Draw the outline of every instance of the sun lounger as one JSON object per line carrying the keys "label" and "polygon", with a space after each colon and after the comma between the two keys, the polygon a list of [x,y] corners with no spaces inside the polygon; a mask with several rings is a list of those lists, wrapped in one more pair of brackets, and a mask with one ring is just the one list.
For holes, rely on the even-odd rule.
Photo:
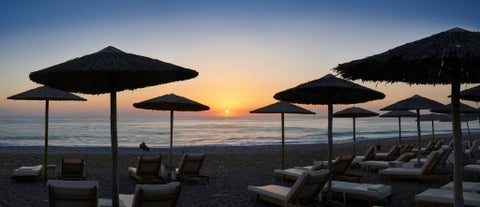
{"label": "sun lounger", "polygon": [[17,180],[35,180],[39,178],[41,174],[42,169],[42,165],[36,165],[34,166],[23,166],[14,170],[12,173],[12,179]]}
{"label": "sun lounger", "polygon": [[182,157],[180,163],[179,168],[176,169],[176,178],[182,182],[182,183],[186,183],[191,180],[197,181],[200,180],[205,180],[208,184],[210,178],[207,176],[200,173],[202,167],[206,157],[206,154],[202,153],[185,153]]}
{"label": "sun lounger", "polygon": [[477,174],[480,173],[480,164],[469,164],[465,166],[464,167],[464,171],[467,172],[471,172],[473,175],[476,181],[478,181],[478,179]]}
{"label": "sun lounger", "polygon": [[[480,183],[478,182],[469,182],[466,181],[462,182],[463,191],[465,192],[480,193]],[[441,189],[452,190],[453,192],[454,186],[454,182],[450,182],[445,185],[440,187]]]}
{"label": "sun lounger", "polygon": [[[429,188],[423,192],[415,196],[415,200],[419,206],[453,206],[454,200],[454,195],[453,191],[444,189]],[[468,192],[463,192],[464,202],[465,206],[476,207],[480,206],[480,198],[479,194]]]}
{"label": "sun lounger", "polygon": [[[434,141],[429,141],[425,147],[420,148],[420,153],[423,155],[427,155],[431,153],[431,152],[435,150],[435,146],[436,142]],[[412,152],[414,152],[418,153],[418,149],[412,149]]]}
{"label": "sun lounger", "polygon": [[410,153],[405,153],[399,156],[396,160],[390,161],[380,161],[374,160],[362,161],[358,164],[363,168],[369,170],[376,170],[385,169],[391,167],[402,167],[404,163],[415,157],[415,153],[408,152]]}
{"label": "sun lounger", "polygon": [[325,185],[329,177],[329,171],[325,169],[318,171],[307,171],[301,174],[292,187],[288,187],[277,185],[254,186],[250,185],[248,186],[248,190],[254,203],[255,203],[259,200],[263,200],[272,203],[282,206],[299,206],[307,204],[318,204],[319,200],[317,196]]}
{"label": "sun lounger", "polygon": [[469,158],[477,158],[478,156],[478,151],[480,150],[478,150],[480,143],[480,139],[476,139],[478,140],[473,141],[472,145],[468,148],[470,149],[465,149],[465,151],[464,152],[468,159]]}
{"label": "sun lounger", "polygon": [[418,179],[422,180],[427,179],[441,180],[446,179],[449,175],[441,175],[434,172],[434,169],[440,157],[440,153],[437,151],[433,151],[428,157],[427,161],[419,168],[407,168],[401,167],[384,169],[379,171],[380,176],[384,178],[391,179],[400,179],[404,178],[409,179]]}
{"label": "sun lounger", "polygon": [[365,156],[355,156],[355,157],[352,161],[352,165],[357,165],[362,161],[372,160],[377,152],[377,149],[375,145],[370,145],[367,149],[364,155]]}
{"label": "sun lounger", "polygon": [[[367,201],[368,206],[372,206],[372,202],[378,201],[387,197],[390,203],[391,199],[392,191],[391,186],[382,184],[357,183],[340,181],[332,181],[332,196],[339,198],[347,199],[362,200]],[[324,192],[326,191],[326,187],[324,187]]]}
{"label": "sun lounger", "polygon": [[325,164],[321,163],[318,163],[312,166],[297,167],[286,169],[274,169],[274,175],[283,179],[294,180],[295,180],[303,173],[307,171],[316,171],[324,169],[327,169],[327,166]]}
{"label": "sun lounger", "polygon": [[[123,194],[119,194],[120,202],[121,206],[132,207],[155,206],[169,207],[173,207],[177,206],[177,202],[179,197],[182,186],[179,182],[172,182],[165,184],[137,184],[135,188],[134,194],[129,195]],[[101,199],[101,203],[109,204],[112,201],[109,199]]]}
{"label": "sun lounger", "polygon": [[372,159],[372,160],[389,161],[395,160],[399,155],[400,157],[400,152],[401,146],[399,145],[395,145],[391,147],[391,148],[388,152],[384,153],[377,152],[375,155]]}
{"label": "sun lounger", "polygon": [[165,181],[161,175],[162,155],[155,155],[153,156],[139,156],[137,160],[137,164],[136,167],[130,167],[128,168],[129,174],[129,176],[137,180],[138,183],[165,183]]}
{"label": "sun lounger", "polygon": [[47,183],[48,195],[48,199],[49,207],[60,207],[83,206],[98,206],[98,194],[99,196],[98,187],[98,181],[76,181],[54,180],[49,180]]}
{"label": "sun lounger", "polygon": [[85,163],[83,159],[73,158],[63,158],[61,162],[61,169],[59,179],[66,180],[85,180],[86,178],[84,170]]}

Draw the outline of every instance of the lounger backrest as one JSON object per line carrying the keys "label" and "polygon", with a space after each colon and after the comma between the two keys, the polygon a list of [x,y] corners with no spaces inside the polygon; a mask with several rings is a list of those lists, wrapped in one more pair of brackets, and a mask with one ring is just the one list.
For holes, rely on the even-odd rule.
{"label": "lounger backrest", "polygon": [[49,180],[47,184],[48,194],[48,199],[49,207],[94,207],[98,205],[98,181],[75,181],[53,180]]}
{"label": "lounger backrest", "polygon": [[182,157],[178,171],[178,174],[183,175],[198,175],[200,174],[200,170],[204,162],[206,155],[203,153],[184,153]]}
{"label": "lounger backrest", "polygon": [[440,159],[439,157],[438,164],[436,165],[445,165],[452,150],[452,148],[450,147],[443,147],[439,150],[441,151]]}
{"label": "lounger backrest", "polygon": [[179,182],[171,182],[166,184],[148,185],[136,185],[132,205],[132,207],[149,207],[166,206],[164,207],[171,206],[176,206],[181,189],[181,186]]}
{"label": "lounger backrest", "polygon": [[158,176],[159,171],[161,166],[162,155],[157,155],[155,156],[140,156],[137,161],[137,170],[136,172],[138,176],[144,176],[142,177],[150,176],[154,176],[152,177]]}
{"label": "lounger backrest", "polygon": [[84,161],[83,159],[71,158],[64,158],[62,159],[61,168],[61,177],[64,178],[74,178],[83,179],[84,177]]}
{"label": "lounger backrest", "polygon": [[431,174],[433,170],[437,164],[440,157],[440,153],[437,151],[432,151],[428,156],[426,161],[421,168],[421,171],[423,175]]}
{"label": "lounger backrest", "polygon": [[442,140],[438,140],[435,145],[434,148],[434,150],[438,150],[443,146],[444,142],[443,138]]}
{"label": "lounger backrest", "polygon": [[387,154],[387,156],[396,156],[400,155],[400,145],[394,145],[389,151]]}
{"label": "lounger backrest", "polygon": [[415,157],[415,153],[407,152],[402,154],[395,160],[398,161],[406,162],[408,161]]}
{"label": "lounger backrest", "polygon": [[435,146],[435,142],[433,141],[429,141],[426,146],[425,148],[425,152],[428,153],[429,153],[434,150]]}
{"label": "lounger backrest", "polygon": [[338,157],[336,161],[332,166],[332,174],[344,174],[350,167],[354,157],[354,155],[342,155]]}
{"label": "lounger backrest", "polygon": [[480,144],[480,139],[478,139],[473,142],[471,147],[470,148],[470,154],[468,155],[472,156],[475,156],[478,151],[478,148]]}
{"label": "lounger backrest", "polygon": [[287,201],[293,203],[300,203],[304,201],[310,201],[315,199],[318,194],[322,189],[328,180],[329,176],[329,171],[326,169],[322,170],[316,171],[309,171],[305,172],[299,177],[291,188],[287,195]]}
{"label": "lounger backrest", "polygon": [[373,159],[375,155],[377,150],[376,151],[376,146],[374,145],[370,145],[365,154],[364,157],[363,161],[367,161]]}

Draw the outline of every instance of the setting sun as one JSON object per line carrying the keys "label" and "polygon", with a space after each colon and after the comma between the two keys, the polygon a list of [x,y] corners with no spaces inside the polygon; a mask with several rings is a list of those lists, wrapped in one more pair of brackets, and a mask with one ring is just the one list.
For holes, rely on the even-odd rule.
{"label": "setting sun", "polygon": [[231,112],[229,111],[231,110],[227,109],[225,111],[226,114],[229,114]]}

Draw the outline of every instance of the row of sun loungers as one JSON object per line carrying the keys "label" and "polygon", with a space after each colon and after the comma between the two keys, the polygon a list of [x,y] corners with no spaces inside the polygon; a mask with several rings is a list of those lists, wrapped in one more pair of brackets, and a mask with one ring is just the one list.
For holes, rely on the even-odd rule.
{"label": "row of sun loungers", "polygon": [[[50,180],[47,182],[48,196],[48,202],[50,207],[65,206],[112,206],[112,202],[111,199],[99,198],[99,186],[97,181],[76,181],[54,180]],[[140,184],[136,185],[135,190],[133,195],[120,194],[120,206],[126,207],[155,206],[176,206],[181,189],[181,184],[178,182],[170,182],[170,183],[159,185],[142,185]]]}
{"label": "row of sun loungers", "polygon": [[[61,160],[61,164],[59,172],[54,172],[55,177],[59,179],[68,180],[85,180],[86,178],[84,171],[85,164],[83,159],[73,158],[65,158]],[[33,166],[23,166],[16,169],[12,172],[12,180],[34,180],[39,179],[42,173],[43,165],[37,165]],[[57,166],[53,165],[53,170],[56,171],[55,167]]]}
{"label": "row of sun loungers", "polygon": [[155,156],[141,156],[138,158],[136,167],[129,167],[128,169],[130,177],[136,179],[138,183],[165,183],[168,181],[173,179],[175,174],[175,178],[181,182],[186,183],[189,181],[205,181],[209,184],[209,177],[200,173],[202,167],[206,157],[206,154],[202,153],[187,153],[183,154],[178,168],[173,172],[165,168],[161,161],[162,157],[161,155]]}

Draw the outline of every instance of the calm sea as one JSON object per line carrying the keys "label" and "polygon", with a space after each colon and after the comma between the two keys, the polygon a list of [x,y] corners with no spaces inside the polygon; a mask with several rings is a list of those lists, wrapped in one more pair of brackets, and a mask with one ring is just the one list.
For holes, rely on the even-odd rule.
{"label": "calm sea", "polygon": [[[245,117],[175,117],[174,124],[174,146],[194,146],[215,145],[220,146],[276,145],[280,143],[281,131],[281,124],[280,115],[254,115]],[[49,122],[49,146],[110,146],[110,123],[108,118],[58,118],[52,117]],[[149,146],[160,147],[169,146],[170,128],[169,116],[164,117],[118,117],[118,145],[124,147],[136,147],[141,142],[146,142]],[[0,118],[0,146],[44,146],[44,118],[38,118]],[[300,116],[286,114],[285,119],[285,135],[287,143],[326,143],[327,137],[327,119],[319,116]],[[398,118],[356,118],[356,134],[357,140],[388,138],[398,137]],[[334,142],[352,142],[352,118],[334,118],[333,136]],[[416,123],[414,118],[402,118],[402,137],[416,135]],[[435,134],[451,133],[451,122],[435,122]],[[431,122],[421,122],[422,135],[431,134]],[[468,123],[472,132],[479,131],[479,121],[473,121]],[[467,132],[466,124],[462,123],[463,132]]]}

